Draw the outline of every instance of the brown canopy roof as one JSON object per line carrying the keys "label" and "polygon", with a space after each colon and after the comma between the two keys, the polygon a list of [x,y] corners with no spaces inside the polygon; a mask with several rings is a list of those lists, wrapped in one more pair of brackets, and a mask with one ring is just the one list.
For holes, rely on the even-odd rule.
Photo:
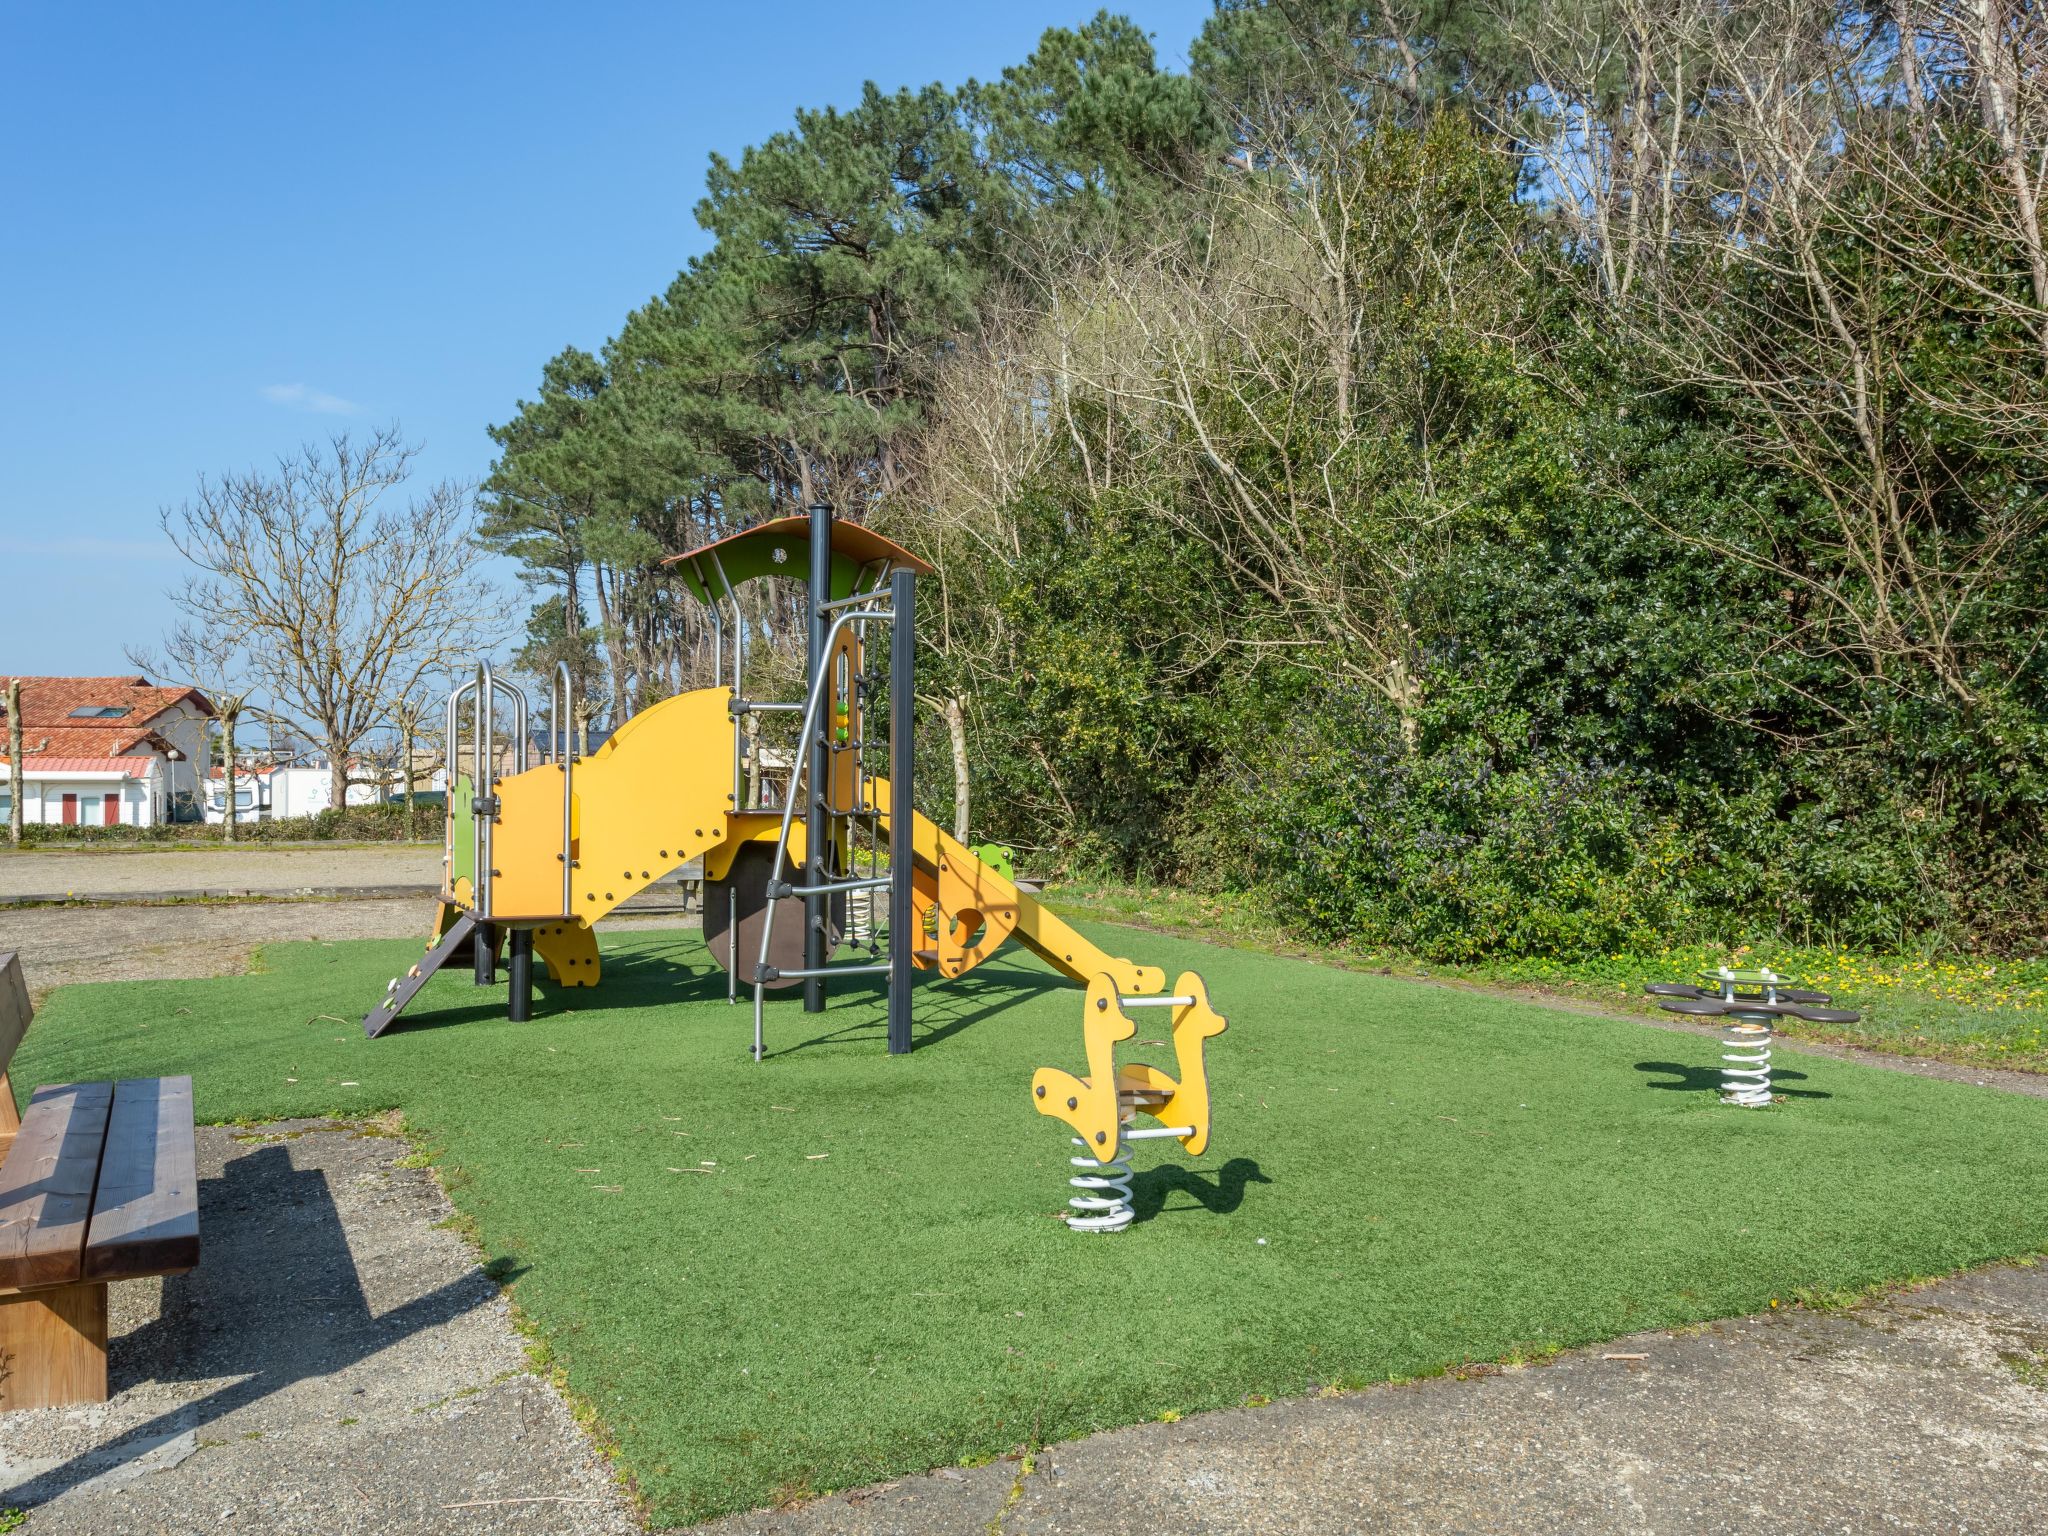
{"label": "brown canopy roof", "polygon": [[[726,577],[735,586],[758,575],[785,574],[802,580],[806,576],[811,517],[802,513],[767,521],[664,560],[663,564],[682,564],[686,583],[701,600],[713,600],[707,585],[715,578],[707,556],[715,553]],[[833,522],[834,595],[850,594],[854,577],[861,570],[882,563],[926,574],[935,568],[900,545],[863,525],[838,518]]]}

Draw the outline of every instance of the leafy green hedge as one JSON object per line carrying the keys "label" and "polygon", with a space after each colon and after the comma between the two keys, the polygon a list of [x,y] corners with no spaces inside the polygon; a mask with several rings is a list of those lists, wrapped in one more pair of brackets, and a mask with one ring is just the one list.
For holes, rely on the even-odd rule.
{"label": "leafy green hedge", "polygon": [[[402,804],[382,804],[323,810],[310,816],[239,822],[235,830],[236,843],[436,841],[441,837],[444,814],[439,806],[417,805],[409,815]],[[226,828],[221,824],[176,823],[151,826],[73,826],[28,824],[24,828],[24,846],[52,846],[205,843],[226,841]]]}
{"label": "leafy green hedge", "polygon": [[1255,846],[1277,906],[1291,925],[1324,938],[1395,947],[1445,962],[1492,956],[1585,957],[1650,946],[1695,924],[1686,874],[1692,859],[1676,821],[1654,809],[1640,773],[1546,753],[1507,767],[1477,740],[1457,741],[1426,755],[1406,750],[1393,723],[1380,712],[1331,700],[1304,722],[1286,751],[1245,787],[1237,802],[1252,811],[1240,833]]}

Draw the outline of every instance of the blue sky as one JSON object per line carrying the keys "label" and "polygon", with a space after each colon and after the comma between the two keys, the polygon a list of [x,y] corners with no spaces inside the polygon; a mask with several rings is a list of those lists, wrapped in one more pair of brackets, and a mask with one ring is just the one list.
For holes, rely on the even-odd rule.
{"label": "blue sky", "polygon": [[[162,593],[179,575],[156,514],[188,496],[197,473],[262,465],[302,442],[394,419],[424,445],[423,475],[474,480],[490,461],[486,424],[507,419],[549,355],[570,343],[595,346],[707,242],[692,217],[708,152],[733,153],[787,125],[796,107],[851,103],[867,78],[889,86],[992,76],[1025,56],[1044,27],[1079,24],[1097,8],[1086,0],[990,5],[929,0],[761,4],[322,4],[54,5],[0,0],[0,350],[0,672],[97,674],[125,669],[124,646],[154,643],[172,617]],[[1149,0],[1117,7],[1154,35],[1162,60],[1179,65],[1209,9],[1206,0]]]}

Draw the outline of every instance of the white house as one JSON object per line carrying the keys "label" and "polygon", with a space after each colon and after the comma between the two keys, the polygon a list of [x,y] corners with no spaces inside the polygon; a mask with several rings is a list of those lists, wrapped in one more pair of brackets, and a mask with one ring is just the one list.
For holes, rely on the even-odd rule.
{"label": "white house", "polygon": [[215,713],[204,696],[191,688],[153,686],[145,677],[0,677],[0,820],[8,815],[12,774],[5,755],[9,737],[4,705],[9,681],[20,681],[22,696],[24,822],[73,825],[149,825],[198,818],[211,749],[208,723]]}

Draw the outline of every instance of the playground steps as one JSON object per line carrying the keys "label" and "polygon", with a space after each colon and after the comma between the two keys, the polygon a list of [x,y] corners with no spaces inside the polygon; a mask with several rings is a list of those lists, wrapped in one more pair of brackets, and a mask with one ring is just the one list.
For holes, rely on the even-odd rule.
{"label": "playground steps", "polygon": [[474,930],[479,926],[475,914],[465,911],[459,913],[439,939],[405,975],[393,979],[384,997],[362,1020],[366,1037],[375,1038],[395,1021],[431,977],[444,967],[462,958],[474,956]]}

